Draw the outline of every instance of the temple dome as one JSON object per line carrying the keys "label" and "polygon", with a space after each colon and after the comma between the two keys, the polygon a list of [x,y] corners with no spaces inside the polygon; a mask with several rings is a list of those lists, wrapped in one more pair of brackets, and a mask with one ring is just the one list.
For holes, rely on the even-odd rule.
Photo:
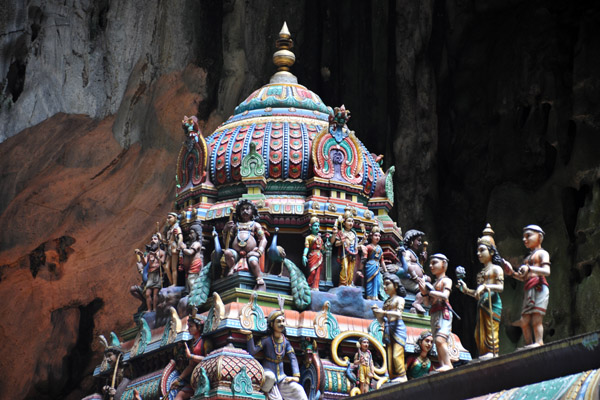
{"label": "temple dome", "polygon": [[328,114],[329,111],[327,107],[322,101],[319,96],[302,85],[285,83],[271,83],[262,87],[254,92],[235,108],[234,115],[242,114],[247,111],[262,110],[269,108],[292,108],[318,112]]}
{"label": "temple dome", "polygon": [[[207,177],[211,184],[217,187],[242,183],[242,161],[251,151],[252,143],[264,164],[264,177],[268,182],[274,180],[294,180],[305,181],[314,177],[329,181],[338,188],[345,188],[368,199],[381,194],[385,176],[376,158],[345,125],[342,129],[331,124],[335,121],[334,110],[323,103],[319,96],[298,82],[296,77],[289,70],[295,59],[291,50],[293,44],[285,23],[277,41],[277,50],[273,56],[273,60],[278,70],[272,77],[269,83],[256,90],[236,107],[233,115],[216,129],[205,141],[207,150]],[[187,165],[185,154],[193,153],[182,148],[179,164],[178,176],[181,187],[178,191],[178,198],[182,198],[203,180],[201,171],[192,173],[193,168]],[[319,155],[315,155],[314,139],[319,139]],[[332,142],[331,135],[322,135],[337,132]],[[340,165],[334,160],[344,158]],[[202,154],[201,148],[194,153]],[[194,160],[188,162],[192,165],[196,165]]]}

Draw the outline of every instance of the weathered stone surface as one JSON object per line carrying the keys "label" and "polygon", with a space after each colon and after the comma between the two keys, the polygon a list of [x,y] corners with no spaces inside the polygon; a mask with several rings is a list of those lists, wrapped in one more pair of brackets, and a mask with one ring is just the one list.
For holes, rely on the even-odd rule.
{"label": "weathered stone surface", "polygon": [[334,314],[344,315],[359,318],[374,319],[371,307],[373,305],[381,306],[383,302],[379,301],[367,300],[362,297],[362,288],[344,286],[331,289],[327,292],[311,291],[311,298],[312,301],[309,310],[318,312],[323,310],[324,303],[330,301],[330,312]]}

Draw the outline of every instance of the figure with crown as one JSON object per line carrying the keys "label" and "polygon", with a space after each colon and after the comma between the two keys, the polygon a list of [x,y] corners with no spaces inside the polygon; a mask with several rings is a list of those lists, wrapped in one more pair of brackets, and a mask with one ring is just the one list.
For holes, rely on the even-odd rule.
{"label": "figure with crown", "polygon": [[499,328],[502,306],[500,295],[504,288],[504,275],[502,267],[503,262],[496,247],[491,227],[489,223],[483,232],[484,236],[477,240],[477,256],[483,268],[477,275],[477,289],[469,289],[463,279],[458,279],[457,286],[461,292],[473,297],[478,300],[478,309],[475,333],[475,338],[480,358],[490,358],[498,355],[499,347]]}

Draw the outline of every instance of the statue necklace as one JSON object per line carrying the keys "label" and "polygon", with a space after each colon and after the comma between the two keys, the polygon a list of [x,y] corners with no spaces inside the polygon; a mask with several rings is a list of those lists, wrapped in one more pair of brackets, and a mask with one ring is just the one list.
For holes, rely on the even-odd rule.
{"label": "statue necklace", "polygon": [[428,357],[422,358],[419,354],[418,359],[418,360],[422,366],[426,366],[425,367],[429,365],[430,361]]}
{"label": "statue necklace", "polygon": [[411,254],[412,253],[416,260],[417,265],[420,267],[423,272],[424,272],[424,268],[419,261],[419,257],[417,255],[415,251],[409,248],[408,250]]}
{"label": "statue necklace", "polygon": [[276,355],[277,360],[282,360],[285,350],[285,337],[281,337],[281,342],[276,342],[274,337],[272,334],[271,338],[273,345],[274,351]]}
{"label": "statue necklace", "polygon": [[[237,231],[236,235],[239,247],[244,248],[246,245],[249,238],[251,234],[250,232],[251,232],[254,226],[254,221],[249,221],[251,222],[241,223],[237,223]],[[243,239],[240,234],[243,232],[245,237]]]}

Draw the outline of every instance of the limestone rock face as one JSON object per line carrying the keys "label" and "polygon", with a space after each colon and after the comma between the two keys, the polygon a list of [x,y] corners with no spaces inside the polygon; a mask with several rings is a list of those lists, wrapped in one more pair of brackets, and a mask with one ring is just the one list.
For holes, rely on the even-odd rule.
{"label": "limestone rock face", "polygon": [[[460,263],[467,268],[467,283],[472,287],[478,268],[474,245],[487,221],[493,225],[500,254],[517,265],[525,254],[520,229],[531,222],[541,225],[547,233],[544,245],[552,257],[551,302],[545,321],[547,341],[600,328],[597,308],[600,252],[600,159],[597,154],[600,137],[600,6],[593,2],[460,1],[328,2],[100,0],[92,1],[31,0],[7,3],[0,11],[0,262],[0,340],[0,398],[79,399],[93,390],[90,374],[101,358],[97,335],[132,327],[138,301],[131,301],[128,288],[139,281],[131,251],[147,242],[157,220],[162,222],[173,204],[176,155],[184,138],[180,126],[182,115],[197,115],[204,133],[209,135],[250,92],[266,83],[274,70],[270,59],[281,22],[286,19],[295,43],[296,65],[292,68],[298,79],[331,106],[345,105],[353,112],[349,126],[373,153],[384,154],[385,169],[395,164],[396,205],[392,214],[404,231],[414,228],[427,232],[431,251],[448,254],[452,271]],[[466,348],[473,348],[474,301],[455,292],[450,300],[464,319],[453,326]],[[507,279],[503,300],[505,325],[519,316],[523,285]],[[502,351],[513,350],[519,337],[501,330]]]}
{"label": "limestone rock face", "polygon": [[[0,58],[0,127],[1,141],[60,112],[88,115],[93,118],[101,118],[116,113],[122,105],[123,98],[128,87],[135,86],[140,92],[148,82],[148,76],[158,76],[180,69],[196,58],[193,25],[184,23],[190,16],[190,10],[185,1],[164,2],[152,1],[78,1],[35,0],[24,2],[11,2],[0,17],[0,50],[4,56]],[[140,133],[119,127],[117,136],[122,144],[138,142]],[[145,72],[131,76],[136,66]]]}

